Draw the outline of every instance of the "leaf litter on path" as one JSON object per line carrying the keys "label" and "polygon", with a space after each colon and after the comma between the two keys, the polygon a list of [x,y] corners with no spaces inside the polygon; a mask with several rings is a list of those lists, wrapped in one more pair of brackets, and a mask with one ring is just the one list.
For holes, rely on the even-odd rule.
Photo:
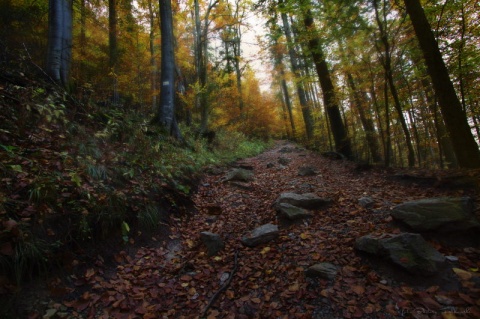
{"label": "leaf litter on path", "polygon": [[[91,268],[87,270],[83,279],[91,286],[90,291],[75,299],[62,302],[71,310],[70,316],[81,318],[199,318],[203,310],[231,273],[234,266],[234,256],[238,251],[238,267],[230,283],[208,311],[207,318],[480,318],[480,276],[472,270],[480,268],[479,250],[473,249],[450,248],[434,243],[444,255],[459,257],[452,276],[458,276],[459,286],[450,291],[428,281],[409,284],[390,276],[356,254],[353,245],[356,238],[372,233],[378,234],[399,232],[390,222],[389,211],[397,203],[414,199],[443,196],[463,196],[464,192],[402,184],[388,178],[384,170],[355,171],[353,163],[328,159],[287,142],[278,142],[274,148],[256,157],[242,160],[240,166],[253,168],[254,179],[242,188],[222,180],[222,175],[205,175],[193,197],[198,212],[175,222],[172,231],[177,243],[157,248],[141,247],[134,257],[121,262],[112,276],[103,276],[104,270]],[[304,222],[280,229],[280,236],[267,244],[252,248],[244,247],[240,241],[245,234],[259,226],[269,223],[277,224],[276,213],[272,205],[282,192],[313,193],[321,197],[333,199],[332,205],[313,212],[313,216]],[[202,230],[219,234],[225,243],[225,249],[216,256],[209,257],[204,247],[199,243]],[[308,267],[323,262],[333,264],[339,269],[334,280],[306,278],[305,272]],[[365,196],[372,198],[375,204],[366,208],[358,204],[358,199]],[[298,176],[298,168],[308,166],[317,173],[306,176]],[[288,158],[285,165],[278,164],[279,157]]]}

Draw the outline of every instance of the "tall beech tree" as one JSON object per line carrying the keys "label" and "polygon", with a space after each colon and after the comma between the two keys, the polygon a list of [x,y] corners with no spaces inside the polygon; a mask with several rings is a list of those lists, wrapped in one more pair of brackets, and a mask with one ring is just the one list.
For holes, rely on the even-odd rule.
{"label": "tall beech tree", "polygon": [[159,0],[160,8],[161,52],[162,50],[161,62],[161,77],[160,81],[161,85],[160,96],[160,104],[158,109],[157,120],[160,125],[168,134],[178,139],[181,139],[181,134],[175,118],[175,63],[174,46],[173,23],[173,17],[171,4],[170,0]]}
{"label": "tall beech tree", "polygon": [[423,53],[428,72],[431,78],[445,124],[447,130],[452,141],[458,163],[461,167],[472,168],[476,168],[480,167],[480,150],[474,138],[466,116],[451,80],[447,69],[431,27],[422,7],[419,0],[404,0],[404,3],[415,31],[420,47]]}
{"label": "tall beech tree", "polygon": [[72,51],[72,4],[71,0],[49,0],[49,11],[48,34],[48,47],[46,67],[47,74],[55,81],[65,87],[68,85]]}

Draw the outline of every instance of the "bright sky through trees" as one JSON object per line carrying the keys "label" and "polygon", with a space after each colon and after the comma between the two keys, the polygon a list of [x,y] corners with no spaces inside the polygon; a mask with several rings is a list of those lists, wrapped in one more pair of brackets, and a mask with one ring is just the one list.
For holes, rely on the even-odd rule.
{"label": "bright sky through trees", "polygon": [[267,32],[265,28],[265,22],[257,13],[251,12],[247,14],[247,26],[243,28],[243,43],[242,41],[243,60],[250,65],[250,66],[255,72],[256,77],[259,79],[261,86],[261,90],[265,92],[270,90],[272,80],[270,74],[270,70],[272,67],[266,55],[260,46],[259,39],[263,40]]}

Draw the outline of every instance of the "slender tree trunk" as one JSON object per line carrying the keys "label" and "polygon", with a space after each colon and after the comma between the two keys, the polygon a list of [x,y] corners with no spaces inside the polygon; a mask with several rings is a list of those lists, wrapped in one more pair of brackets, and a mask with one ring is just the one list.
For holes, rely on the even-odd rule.
{"label": "slender tree trunk", "polygon": [[313,18],[311,11],[309,9],[305,11],[304,24],[307,31],[314,35],[308,41],[310,52],[314,61],[322,89],[324,101],[324,105],[328,114],[335,143],[336,151],[344,155],[348,158],[352,158],[353,155],[349,138],[342,119],[332,80],[331,79],[330,72],[323,53],[320,42],[316,34]]}
{"label": "slender tree trunk", "polygon": [[423,89],[425,93],[425,97],[430,111],[434,116],[435,125],[437,138],[438,142],[441,146],[442,150],[444,154],[449,168],[454,168],[458,166],[452,142],[447,132],[443,119],[438,116],[439,114],[436,100],[434,96],[429,82],[423,77],[421,81]]}
{"label": "slender tree trunk", "polygon": [[202,29],[201,25],[199,4],[199,0],[194,0],[195,20],[195,27],[197,39],[196,48],[197,78],[201,91],[196,98],[200,107],[201,113],[200,133],[205,133],[208,129],[209,112],[208,99],[208,92],[206,92],[207,86],[207,75],[208,57],[207,53],[208,47],[208,34],[209,18],[211,10],[219,3],[219,0],[214,0],[209,4],[204,18],[203,29]]}
{"label": "slender tree trunk", "polygon": [[385,114],[386,131],[385,156],[385,167],[390,167],[391,163],[392,147],[391,137],[390,116],[389,96],[388,93],[388,84],[387,75],[385,72],[384,92]]}
{"label": "slender tree trunk", "polygon": [[[284,32],[287,40],[288,49],[293,73],[295,78],[296,86],[305,125],[307,139],[309,140],[313,139],[314,133],[314,125],[310,107],[308,104],[308,102],[303,84],[301,80],[300,68],[297,57],[295,53],[294,47],[295,45],[293,40],[291,31],[290,26],[286,12],[282,12],[281,16],[284,28]],[[283,2],[279,3],[284,7],[283,6]]]}
{"label": "slender tree trunk", "polygon": [[296,137],[296,129],[293,116],[292,105],[290,95],[288,89],[284,67],[283,62],[283,58],[279,52],[275,52],[275,65],[279,70],[280,80],[280,84],[287,112],[288,112],[288,117],[290,125],[292,132],[292,136],[294,140]]}
{"label": "slender tree trunk", "polygon": [[80,47],[80,55],[83,60],[85,56],[86,38],[86,0],[81,0],[80,17],[80,39],[79,43]]}
{"label": "slender tree trunk", "polygon": [[152,0],[148,1],[149,16],[150,24],[149,43],[150,55],[151,77],[151,85],[152,105],[152,109],[156,112],[157,104],[157,90],[156,86],[157,86],[156,82],[157,72],[157,63],[155,57],[155,48],[154,44],[155,36],[155,17],[153,9]]}
{"label": "slender tree trunk", "polygon": [[48,47],[46,67],[47,74],[56,82],[60,84],[64,87],[67,87],[68,83],[71,60],[72,40],[72,4],[70,0],[49,0],[49,17],[48,40]]}
{"label": "slender tree trunk", "polygon": [[458,162],[461,167],[472,168],[476,168],[480,167],[480,153],[479,148],[473,136],[461,103],[457,96],[441,54],[436,40],[419,0],[404,0],[404,4],[412,22],[414,29],[426,62],[428,72],[432,80],[447,130],[452,140],[455,152]]}
{"label": "slender tree trunk", "polygon": [[382,64],[385,70],[386,76],[394,102],[394,106],[397,112],[400,123],[405,136],[408,152],[408,166],[412,168],[415,164],[415,154],[409,129],[404,116],[403,111],[394,81],[393,76],[393,72],[391,62],[391,50],[390,45],[386,31],[383,23],[386,23],[386,9],[384,5],[384,13],[383,22],[381,18],[379,13],[377,0],[373,0],[373,3],[375,11],[375,15],[377,23],[380,33],[380,37],[383,44],[384,45],[385,55],[382,60]]}
{"label": "slender tree trunk", "polygon": [[112,75],[113,79],[113,89],[112,100],[111,98],[113,104],[118,104],[119,100],[118,86],[117,73],[116,75],[117,70],[116,69],[118,61],[117,33],[117,7],[116,0],[108,0],[109,8],[109,63],[110,71]]}
{"label": "slender tree trunk", "polygon": [[243,92],[241,77],[240,61],[241,59],[241,39],[242,35],[241,30],[240,7],[240,1],[237,0],[236,3],[235,17],[237,24],[234,29],[235,29],[235,34],[236,36],[234,40],[234,51],[235,59],[234,61],[237,84],[237,89],[239,96],[239,110],[243,110],[244,107]]}
{"label": "slender tree trunk", "polygon": [[362,99],[356,87],[353,77],[351,73],[347,73],[347,80],[352,92],[354,98],[354,102],[353,104],[359,115],[360,121],[363,127],[365,133],[368,146],[373,162],[376,163],[381,161],[381,157],[379,151],[379,147],[378,143],[375,129],[374,124],[371,118],[367,118],[364,108],[364,104]]}

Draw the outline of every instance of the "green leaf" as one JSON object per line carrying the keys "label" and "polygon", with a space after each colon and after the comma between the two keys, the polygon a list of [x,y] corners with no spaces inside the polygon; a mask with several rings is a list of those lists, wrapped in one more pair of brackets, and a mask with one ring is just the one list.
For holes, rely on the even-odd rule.
{"label": "green leaf", "polygon": [[127,224],[124,220],[122,223],[122,234],[125,235],[129,233],[130,232],[130,228],[128,224],[128,222]]}
{"label": "green leaf", "polygon": [[79,187],[81,186],[82,180],[80,176],[75,172],[73,172],[68,175],[71,177],[71,181],[73,182]]}
{"label": "green leaf", "polygon": [[23,171],[21,166],[19,165],[10,165],[10,166],[12,169],[13,170],[17,172],[22,173]]}

